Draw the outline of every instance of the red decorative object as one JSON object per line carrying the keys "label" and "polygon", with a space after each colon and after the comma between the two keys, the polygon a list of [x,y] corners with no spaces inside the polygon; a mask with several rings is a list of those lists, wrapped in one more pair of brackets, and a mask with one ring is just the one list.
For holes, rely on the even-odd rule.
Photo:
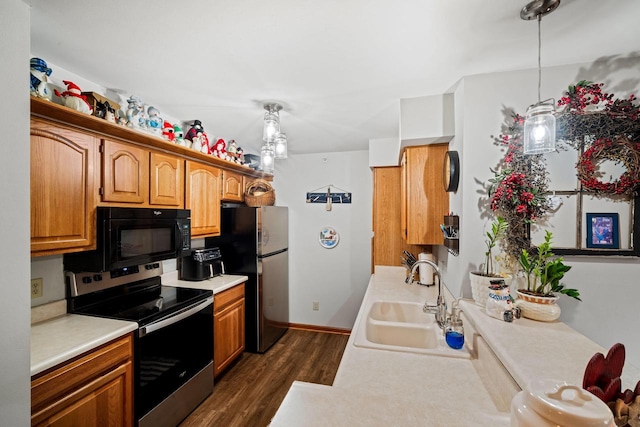
{"label": "red decorative object", "polygon": [[634,390],[621,390],[621,376],[626,355],[624,344],[618,343],[612,346],[606,356],[601,353],[596,353],[587,364],[583,380],[583,388],[598,397],[609,406],[614,414],[616,424],[623,427],[628,426],[635,427],[640,425],[640,418],[630,416],[631,413],[637,412],[640,402],[640,380]]}
{"label": "red decorative object", "polygon": [[[600,193],[613,194],[629,194],[636,190],[640,184],[640,143],[636,143],[630,142],[626,137],[620,137],[614,140],[607,138],[598,139],[582,154],[576,166],[578,178],[582,184],[584,188]],[[597,164],[604,160],[609,160],[615,162],[624,164],[626,170],[619,178],[609,182],[602,182],[595,177],[596,168]]]}

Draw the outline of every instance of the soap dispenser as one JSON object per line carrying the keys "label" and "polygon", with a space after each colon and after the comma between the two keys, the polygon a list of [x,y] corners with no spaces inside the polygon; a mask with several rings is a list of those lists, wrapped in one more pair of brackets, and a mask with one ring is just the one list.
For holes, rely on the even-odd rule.
{"label": "soap dispenser", "polygon": [[454,300],[452,304],[452,313],[448,323],[447,324],[445,330],[445,339],[447,344],[452,348],[457,349],[461,349],[464,344],[464,333],[463,324],[462,320],[460,316],[460,309],[458,306],[458,301]]}

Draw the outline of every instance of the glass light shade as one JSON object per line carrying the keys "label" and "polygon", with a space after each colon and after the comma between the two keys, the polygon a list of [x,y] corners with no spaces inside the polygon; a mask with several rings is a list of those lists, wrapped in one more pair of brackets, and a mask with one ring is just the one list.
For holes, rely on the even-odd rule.
{"label": "glass light shade", "polygon": [[274,148],[272,144],[267,143],[262,146],[261,150],[260,161],[260,167],[263,172],[272,174],[274,170],[275,158]]}
{"label": "glass light shade", "polygon": [[279,132],[280,128],[279,115],[276,111],[267,111],[264,118],[263,137],[263,141],[270,143],[274,142],[275,135]]}
{"label": "glass light shade", "polygon": [[524,154],[541,154],[555,151],[556,122],[553,105],[543,104],[536,104],[529,107],[527,111],[524,126]]}
{"label": "glass light shade", "polygon": [[279,132],[275,135],[274,142],[275,159],[285,159],[288,157],[287,142],[287,138],[285,133]]}

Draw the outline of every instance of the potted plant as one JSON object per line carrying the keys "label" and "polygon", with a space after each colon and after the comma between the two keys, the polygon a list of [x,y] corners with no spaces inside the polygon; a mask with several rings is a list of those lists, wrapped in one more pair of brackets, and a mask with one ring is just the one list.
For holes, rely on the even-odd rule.
{"label": "potted plant", "polygon": [[566,288],[561,282],[564,276],[571,268],[563,263],[563,258],[554,255],[551,248],[552,234],[547,229],[544,242],[538,246],[537,251],[522,250],[518,261],[526,279],[526,288],[517,290],[518,304],[524,317],[536,320],[547,321],[556,320],[560,315],[561,309],[556,303],[558,299],[558,294],[563,294],[581,301],[579,291],[575,289]]}
{"label": "potted plant", "polygon": [[481,266],[481,270],[469,272],[469,275],[471,284],[472,296],[477,305],[484,306],[489,293],[489,287],[491,280],[504,277],[494,271],[494,266],[493,251],[499,240],[505,237],[509,225],[503,217],[498,217],[491,225],[491,230],[486,232],[487,239],[485,241],[486,246],[485,261]]}

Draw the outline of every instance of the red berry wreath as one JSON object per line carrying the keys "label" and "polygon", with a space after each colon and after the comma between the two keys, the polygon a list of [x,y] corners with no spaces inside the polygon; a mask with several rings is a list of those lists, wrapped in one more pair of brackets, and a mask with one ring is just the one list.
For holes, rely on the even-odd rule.
{"label": "red berry wreath", "polygon": [[[640,184],[640,143],[636,143],[630,142],[626,137],[619,137],[614,140],[607,138],[599,139],[592,143],[589,147],[581,156],[576,166],[578,178],[582,184],[583,188],[602,194],[629,194],[635,191]],[[606,159],[617,163],[622,163],[626,170],[619,178],[608,182],[603,182],[596,178],[596,169],[598,164]]]}

